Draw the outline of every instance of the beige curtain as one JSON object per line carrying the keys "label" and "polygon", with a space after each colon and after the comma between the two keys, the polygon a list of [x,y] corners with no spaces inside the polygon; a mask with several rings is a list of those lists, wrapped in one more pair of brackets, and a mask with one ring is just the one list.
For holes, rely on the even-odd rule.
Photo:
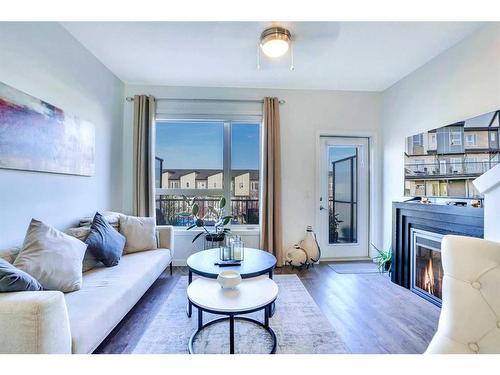
{"label": "beige curtain", "polygon": [[265,97],[264,102],[263,146],[263,172],[262,191],[260,247],[274,254],[277,259],[277,264],[280,268],[283,264],[282,233],[281,191],[281,163],[280,130],[279,99],[274,97]]}
{"label": "beige curtain", "polygon": [[134,98],[134,145],[133,153],[134,161],[134,178],[133,207],[134,215],[143,217],[148,216],[155,216],[154,187],[154,125],[156,109],[156,102],[154,96],[136,95]]}

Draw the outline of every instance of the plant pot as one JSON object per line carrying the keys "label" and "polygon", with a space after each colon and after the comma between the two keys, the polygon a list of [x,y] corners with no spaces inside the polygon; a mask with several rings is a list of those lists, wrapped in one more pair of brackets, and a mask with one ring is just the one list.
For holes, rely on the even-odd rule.
{"label": "plant pot", "polygon": [[223,242],[225,238],[225,234],[223,233],[219,233],[221,234],[208,234],[205,236],[205,240],[208,242]]}

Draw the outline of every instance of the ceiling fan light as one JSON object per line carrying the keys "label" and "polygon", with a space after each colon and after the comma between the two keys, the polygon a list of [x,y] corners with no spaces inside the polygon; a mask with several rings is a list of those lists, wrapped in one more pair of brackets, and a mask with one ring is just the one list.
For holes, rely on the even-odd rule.
{"label": "ceiling fan light", "polygon": [[262,50],[264,54],[270,57],[275,58],[282,56],[288,51],[290,44],[290,32],[285,29],[276,27],[274,28],[266,29],[261,36],[261,41],[260,45]]}

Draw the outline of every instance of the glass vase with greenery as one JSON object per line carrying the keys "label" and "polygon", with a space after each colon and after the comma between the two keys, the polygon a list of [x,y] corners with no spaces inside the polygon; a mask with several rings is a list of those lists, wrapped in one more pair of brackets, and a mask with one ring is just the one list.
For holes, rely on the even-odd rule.
{"label": "glass vase with greenery", "polygon": [[[231,229],[224,227],[229,224],[232,218],[232,215],[224,215],[224,209],[226,205],[226,200],[223,196],[219,201],[218,207],[208,206],[208,211],[202,215],[199,204],[197,203],[198,197],[189,198],[184,195],[182,197],[188,208],[187,212],[180,214],[182,216],[193,217],[193,223],[185,230],[190,230],[194,228],[200,228],[204,229],[193,238],[192,243],[194,243],[201,235],[205,234],[208,241],[215,242],[219,242],[223,241],[226,234],[230,232]],[[209,225],[208,222],[213,222],[213,225]]]}

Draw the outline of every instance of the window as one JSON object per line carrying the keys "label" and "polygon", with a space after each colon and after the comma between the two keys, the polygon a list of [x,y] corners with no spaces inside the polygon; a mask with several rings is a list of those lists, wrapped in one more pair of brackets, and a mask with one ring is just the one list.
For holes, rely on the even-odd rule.
{"label": "window", "polygon": [[466,134],[465,137],[465,144],[468,146],[476,146],[477,142],[477,134]]}
{"label": "window", "polygon": [[423,144],[423,134],[418,134],[413,136],[413,145],[416,146],[422,146]]}
{"label": "window", "polygon": [[182,196],[197,197],[201,215],[205,215],[210,224],[211,212],[209,207],[216,207],[221,197],[226,197],[225,214],[233,217],[232,224],[259,224],[259,205],[260,135],[260,118],[253,117],[251,121],[219,120],[156,120],[156,160],[162,159],[161,166],[158,160],[156,165],[157,181],[162,182],[156,184],[156,203],[158,224],[169,224],[179,226],[189,225],[191,219],[181,215],[188,210]]}
{"label": "window", "polygon": [[450,158],[450,163],[451,173],[462,173],[462,167],[463,165],[462,158]]}
{"label": "window", "polygon": [[415,171],[422,172],[424,171],[425,165],[425,160],[419,159],[415,159],[414,162],[415,167]]}
{"label": "window", "polygon": [[252,123],[240,122],[232,124],[231,135],[231,171],[232,175],[231,188],[231,199],[233,212],[233,216],[238,223],[247,224],[259,224],[259,192],[258,188],[259,184],[260,158],[260,124]]}
{"label": "window", "polygon": [[428,139],[429,141],[428,148],[431,149],[435,150],[437,146],[437,137],[436,133],[429,133],[429,137]]}
{"label": "window", "polygon": [[451,146],[458,146],[462,145],[462,136],[461,132],[456,131],[452,131],[449,133],[450,145]]}

